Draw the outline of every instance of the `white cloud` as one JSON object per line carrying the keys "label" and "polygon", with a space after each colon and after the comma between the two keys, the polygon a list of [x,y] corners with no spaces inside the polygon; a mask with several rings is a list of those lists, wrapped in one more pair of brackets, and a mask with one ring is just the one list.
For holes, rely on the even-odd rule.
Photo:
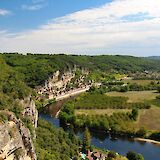
{"label": "white cloud", "polygon": [[32,0],[32,4],[29,5],[27,4],[22,5],[21,8],[24,10],[35,11],[40,9],[46,6],[46,0]]}
{"label": "white cloud", "polygon": [[42,6],[44,5],[39,4],[36,4],[32,5],[22,5],[22,9],[27,10],[33,11],[38,10],[44,7]]}
{"label": "white cloud", "polygon": [[53,53],[63,53],[61,52],[70,53],[100,54],[103,53],[129,54],[140,55],[153,55],[160,54],[160,1],[156,0],[131,0],[115,0],[112,2],[104,5],[98,8],[87,9],[82,11],[77,12],[52,20],[48,24],[41,26],[37,29],[26,32],[18,33],[14,35],[5,35],[0,33],[0,51],[9,51],[30,52]]}
{"label": "white cloud", "polygon": [[11,12],[7,10],[3,9],[0,9],[0,16],[5,16],[11,14]]}
{"label": "white cloud", "polygon": [[32,0],[34,4],[35,3],[39,3],[47,1],[45,0]]}

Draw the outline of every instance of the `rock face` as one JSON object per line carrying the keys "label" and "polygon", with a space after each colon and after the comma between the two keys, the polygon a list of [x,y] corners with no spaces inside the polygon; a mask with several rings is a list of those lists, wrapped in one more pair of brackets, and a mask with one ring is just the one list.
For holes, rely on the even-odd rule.
{"label": "rock face", "polygon": [[60,71],[56,71],[47,81],[46,79],[45,85],[39,88],[37,92],[39,93],[37,94],[43,95],[47,95],[48,97],[48,99],[52,99],[59,94],[59,91],[63,89],[61,88],[65,88],[66,86],[71,80],[75,75],[75,73],[70,71],[69,73],[69,71],[64,73],[60,73]]}
{"label": "rock face", "polygon": [[2,113],[8,117],[8,121],[4,122],[0,124],[0,159],[12,160],[16,159],[21,160],[34,160],[38,159],[36,157],[35,149],[32,141],[31,136],[29,129],[24,126],[23,122],[15,117],[13,113],[5,111],[1,111],[1,113]]}
{"label": "rock face", "polygon": [[[14,113],[6,111],[0,111],[1,113],[7,116],[8,121],[1,123],[0,124],[0,160],[3,159],[12,160],[16,159],[21,160],[37,160],[35,150],[32,140],[31,136],[30,131],[29,129],[25,127],[24,123],[19,119],[17,119],[14,115]],[[23,108],[22,116],[25,118],[28,118],[32,123],[34,129],[33,130],[33,138],[36,138],[35,129],[37,126],[38,116],[38,112],[37,110],[34,102],[31,97],[24,98],[26,99],[20,101],[20,103]]]}
{"label": "rock face", "polygon": [[37,92],[39,96],[37,97],[40,99],[51,99],[59,97],[62,97],[66,95],[66,94],[70,94],[72,92],[77,92],[77,89],[84,89],[82,90],[88,89],[88,87],[92,84],[86,78],[89,73],[89,71],[84,69],[79,70],[81,69],[76,70],[76,67],[75,69],[67,71],[60,73],[60,71],[56,71],[45,83],[44,86],[37,87],[36,92]]}
{"label": "rock face", "polygon": [[20,102],[21,104],[24,108],[23,112],[22,113],[23,117],[29,117],[32,123],[34,128],[37,128],[38,114],[38,112],[36,108],[35,103],[32,99],[31,96],[26,98]]}

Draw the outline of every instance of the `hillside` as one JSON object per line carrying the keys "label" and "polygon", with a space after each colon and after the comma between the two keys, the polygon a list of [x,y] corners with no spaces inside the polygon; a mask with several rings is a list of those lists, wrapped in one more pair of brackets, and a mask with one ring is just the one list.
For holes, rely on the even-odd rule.
{"label": "hillside", "polygon": [[1,54],[1,55],[9,66],[13,67],[14,70],[19,72],[24,79],[24,80],[30,87],[34,87],[43,84],[48,77],[54,72],[58,70],[63,71],[71,69],[73,69],[75,66],[81,68],[86,68],[91,71],[95,72],[96,71],[100,71],[108,73],[116,73],[117,71],[120,73],[126,73],[139,71],[140,72],[147,70],[150,71],[160,71],[160,65],[159,61],[156,61],[151,59],[147,59],[129,56],[118,56],[120,55],[114,56],[110,55],[92,56],[87,56],[69,55],[59,54],[55,55],[39,54],[34,55],[32,54],[23,55],[19,54]]}
{"label": "hillside", "polygon": [[150,56],[145,58],[155,60],[160,60],[160,56]]}
{"label": "hillside", "polygon": [[[76,155],[78,146],[78,141],[72,143],[67,134],[62,130],[58,130],[52,127],[48,128],[46,124],[44,128],[44,126],[39,124],[37,128],[37,119],[38,114],[34,102],[30,96],[34,91],[25,83],[24,76],[21,72],[19,72],[13,67],[8,65],[5,61],[1,55],[0,56],[0,115],[0,158],[8,160],[12,159],[31,160],[37,160],[36,155],[37,153],[38,159],[70,159],[70,157]],[[51,133],[52,134],[52,138],[55,142],[54,144],[52,140],[50,146],[46,145],[42,146],[43,138],[46,144],[46,138],[50,138]],[[65,148],[66,152],[60,155],[59,150]],[[46,131],[45,136],[43,135],[44,131]],[[33,140],[35,142],[36,137],[36,143],[33,144]],[[55,144],[57,149],[55,151]],[[34,148],[36,146],[36,153]],[[47,149],[47,151],[44,150]],[[51,150],[54,149],[54,151]]]}
{"label": "hillside", "polygon": [[7,65],[1,56],[0,57],[0,93],[0,109],[7,109],[11,111],[14,111],[17,115],[18,116],[21,109],[21,108],[18,104],[17,106],[17,101],[14,100],[22,99],[26,97],[31,93],[31,89],[26,85],[22,78],[21,73],[19,73],[16,71],[11,67]]}

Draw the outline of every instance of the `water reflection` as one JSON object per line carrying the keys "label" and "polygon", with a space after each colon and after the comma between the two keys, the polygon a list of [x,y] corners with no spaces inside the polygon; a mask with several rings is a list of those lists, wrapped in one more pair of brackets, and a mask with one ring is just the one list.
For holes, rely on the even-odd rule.
{"label": "water reflection", "polygon": [[62,100],[56,101],[56,102],[52,104],[48,104],[45,108],[45,112],[53,117],[55,117],[58,111],[60,110],[64,103],[66,103],[66,102],[75,98],[77,97],[75,96],[71,96],[73,97],[66,98]]}

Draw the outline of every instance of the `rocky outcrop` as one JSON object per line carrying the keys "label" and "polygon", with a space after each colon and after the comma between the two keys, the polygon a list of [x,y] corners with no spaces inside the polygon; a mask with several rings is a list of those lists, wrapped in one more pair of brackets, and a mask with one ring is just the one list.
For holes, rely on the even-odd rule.
{"label": "rocky outcrop", "polygon": [[33,101],[31,96],[30,96],[26,98],[20,102],[24,109],[22,113],[23,117],[29,117],[35,129],[36,127],[37,129],[38,114],[38,112],[35,105],[35,102]]}
{"label": "rocky outcrop", "polygon": [[12,160],[16,159],[21,160],[37,160],[35,150],[32,140],[30,132],[28,128],[26,128],[21,120],[16,118],[12,112],[5,111],[1,111],[1,114],[3,114],[7,116],[9,120],[0,124],[0,159]]}
{"label": "rocky outcrop", "polygon": [[87,90],[88,88],[91,84],[86,78],[89,72],[89,71],[84,69],[80,70],[79,68],[77,71],[75,67],[73,70],[71,70],[60,73],[60,71],[57,71],[46,81],[44,86],[38,87],[37,86],[36,92],[39,94],[38,99],[51,99],[59,97],[65,97],[65,95],[68,95],[74,93],[72,92],[77,92],[77,90]]}
{"label": "rocky outcrop", "polygon": [[69,71],[64,73],[60,73],[60,71],[56,71],[48,80],[46,80],[45,84],[37,89],[37,93],[40,95],[45,96],[47,96],[47,99],[52,99],[58,95],[60,90],[61,90],[66,87],[66,86],[71,80],[75,75],[75,73],[70,71],[69,73]]}
{"label": "rocky outcrop", "polygon": [[12,160],[16,159],[21,160],[34,160],[38,159],[36,157],[35,149],[32,141],[32,137],[34,138],[36,138],[35,129],[37,126],[38,116],[38,112],[37,110],[34,102],[31,97],[24,98],[26,99],[20,101],[20,105],[24,108],[23,109],[22,115],[24,119],[25,118],[29,119],[33,126],[32,134],[34,134],[31,137],[31,135],[30,131],[19,118],[18,120],[14,115],[14,113],[7,111],[0,111],[1,114],[6,116],[8,120],[2,123],[0,123],[0,160],[3,159]]}

